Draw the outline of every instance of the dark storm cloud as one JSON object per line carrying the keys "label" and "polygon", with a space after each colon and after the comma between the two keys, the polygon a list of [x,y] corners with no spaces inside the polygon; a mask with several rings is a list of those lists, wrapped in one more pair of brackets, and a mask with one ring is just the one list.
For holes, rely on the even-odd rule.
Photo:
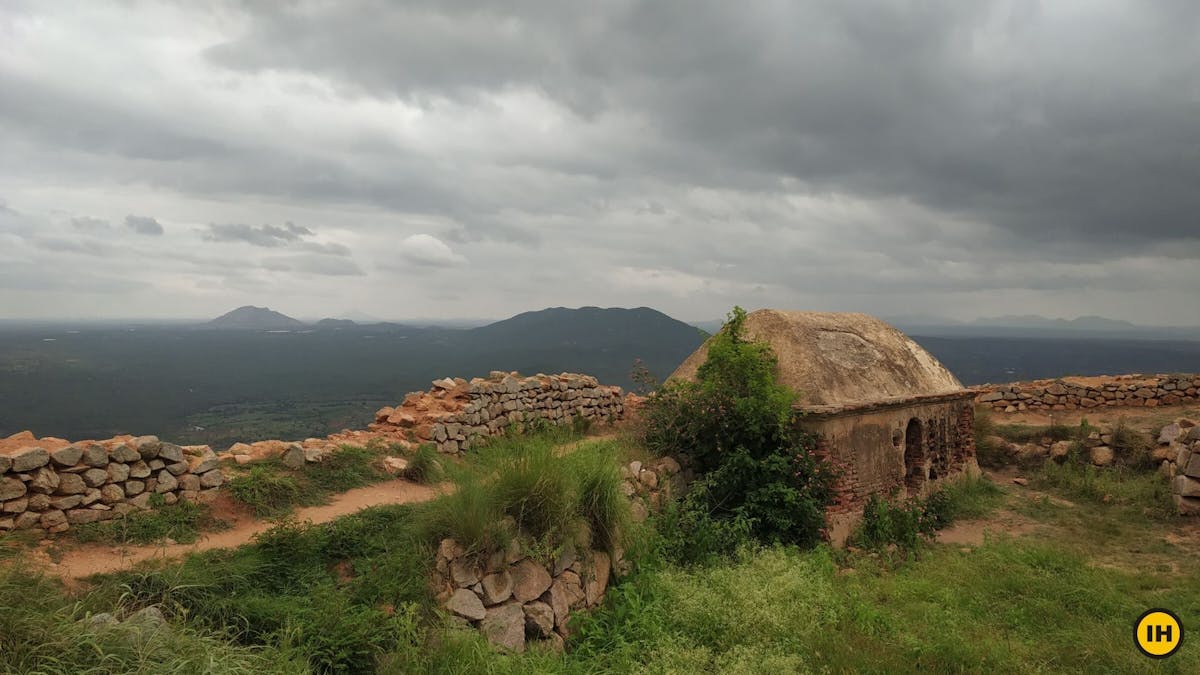
{"label": "dark storm cloud", "polygon": [[[307,0],[267,3],[89,4],[89,14],[33,3],[0,7],[0,124],[0,183],[19,212],[0,210],[0,258],[85,252],[87,236],[164,265],[121,267],[181,294],[224,287],[389,303],[394,282],[401,277],[417,303],[444,292],[453,309],[430,303],[422,311],[495,315],[539,304],[649,304],[686,316],[721,315],[733,302],[890,312],[898,304],[931,302],[931,312],[977,313],[983,298],[1010,302],[1003,310],[1058,312],[1127,312],[1165,321],[1200,310],[1182,291],[1200,282],[1200,41],[1200,3],[1177,0],[978,0],[745,0],[604,0],[585,4],[535,0],[493,3],[476,0]],[[80,214],[117,215],[136,203],[179,224],[158,237],[143,237]],[[218,259],[180,278],[173,268],[192,254]],[[0,301],[42,307],[0,286]],[[356,259],[370,261],[371,279],[358,283]],[[333,226],[248,225],[288,220]],[[157,307],[183,307],[163,294]]]}
{"label": "dark storm cloud", "polygon": [[126,227],[138,234],[152,236],[161,236],[164,232],[163,226],[154,218],[150,217],[133,215],[127,215],[124,222]]}
{"label": "dark storm cloud", "polygon": [[802,189],[874,196],[902,196],[934,209],[966,215],[1001,227],[1023,241],[1107,255],[1167,239],[1192,240],[1198,235],[1200,139],[1200,47],[1192,38],[1200,27],[1198,6],[1176,2],[1147,3],[1129,11],[1092,12],[1025,2],[878,2],[738,3],[679,1],[597,3],[578,13],[553,2],[491,3],[317,3],[300,12],[265,11],[254,16],[247,33],[209,51],[215,64],[249,70],[284,69],[321,74],[381,97],[473,96],[518,85],[537,87],[585,117],[616,110],[633,111],[669,143],[648,146],[643,155],[625,158],[625,170],[704,184],[775,190],[782,176],[800,181]]}

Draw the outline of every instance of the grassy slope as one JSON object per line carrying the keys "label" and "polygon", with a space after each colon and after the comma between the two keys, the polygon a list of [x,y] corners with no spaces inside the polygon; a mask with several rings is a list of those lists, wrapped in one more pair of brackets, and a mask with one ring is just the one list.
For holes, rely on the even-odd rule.
{"label": "grassy slope", "polygon": [[[0,670],[20,672],[41,664],[49,672],[83,671],[104,654],[115,654],[111,663],[129,665],[129,650],[104,641],[99,651],[66,649],[62,642],[85,612],[160,603],[174,619],[178,643],[154,643],[179,650],[185,666],[204,656],[232,673],[266,655],[278,671],[294,670],[300,660],[315,668],[443,673],[608,672],[893,672],[912,671],[1087,672],[1200,671],[1200,649],[1189,643],[1166,662],[1152,662],[1133,651],[1130,634],[1133,619],[1148,606],[1166,606],[1181,614],[1188,628],[1200,609],[1200,578],[1190,572],[1200,539],[1170,537],[1181,525],[1165,514],[1152,476],[1121,473],[1098,476],[1070,465],[1035,477],[1036,491],[1006,487],[1002,508],[1036,522],[1033,532],[1016,539],[997,536],[976,547],[931,545],[907,561],[820,549],[806,551],[781,548],[744,551],[736,560],[687,570],[660,562],[651,531],[636,539],[641,567],[610,593],[608,607],[579,622],[571,653],[496,656],[473,631],[440,630],[422,579],[432,558],[416,507],[380,507],[320,527],[284,526],[263,537],[256,545],[194,557],[176,566],[107,578],[75,602],[42,583],[11,575],[0,586],[0,606],[22,606],[31,587],[43,600],[28,611],[7,614],[1,626]],[[976,514],[996,501],[990,499],[968,505]],[[52,647],[36,651],[43,633]],[[118,664],[96,672],[122,672]]]}

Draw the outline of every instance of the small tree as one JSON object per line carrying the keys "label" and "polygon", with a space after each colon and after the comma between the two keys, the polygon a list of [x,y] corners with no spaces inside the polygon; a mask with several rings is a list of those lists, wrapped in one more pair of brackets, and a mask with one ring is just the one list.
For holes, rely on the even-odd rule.
{"label": "small tree", "polygon": [[[745,310],[736,306],[719,332],[710,340],[706,362],[698,368],[695,381],[669,381],[650,396],[644,409],[643,440],[650,449],[663,454],[682,454],[689,457],[700,476],[678,508],[676,530],[717,529],[721,531],[742,531],[760,541],[799,544],[815,543],[825,523],[824,510],[832,496],[833,472],[813,455],[816,439],[795,427],[792,406],[798,394],[776,380],[776,360],[769,345],[745,339]],[[709,533],[692,531],[691,541],[703,540]],[[711,548],[728,548],[731,538],[727,537]]]}

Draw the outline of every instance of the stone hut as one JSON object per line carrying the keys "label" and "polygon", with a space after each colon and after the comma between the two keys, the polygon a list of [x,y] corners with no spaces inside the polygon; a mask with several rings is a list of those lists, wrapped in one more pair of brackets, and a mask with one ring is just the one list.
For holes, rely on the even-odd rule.
{"label": "stone hut", "polygon": [[[869,495],[923,496],[940,483],[967,473],[978,474],[973,437],[973,395],[935,358],[900,331],[877,318],[857,313],[825,313],[762,309],[746,315],[745,337],[769,344],[778,360],[778,380],[799,392],[795,423],[818,436],[818,452],[829,459],[840,472],[836,499],[828,513],[830,541],[841,545],[860,518]],[[706,342],[675,371],[671,378],[692,379],[708,353]]]}

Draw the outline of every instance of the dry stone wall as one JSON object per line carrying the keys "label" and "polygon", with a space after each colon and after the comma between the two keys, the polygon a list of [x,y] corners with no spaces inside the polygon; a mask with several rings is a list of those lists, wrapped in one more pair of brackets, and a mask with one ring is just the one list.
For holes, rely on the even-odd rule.
{"label": "dry stone wall", "polygon": [[161,495],[163,504],[172,504],[180,500],[205,501],[224,481],[217,455],[207,446],[184,447],[164,442],[153,436],[123,436],[103,441],[70,443],[61,439],[38,439],[28,432],[22,432],[0,441],[0,531],[40,528],[52,533],[64,532],[74,525],[103,521],[151,507],[153,495]]}
{"label": "dry stone wall", "polygon": [[435,443],[440,452],[454,454],[465,450],[486,437],[503,434],[512,425],[523,425],[539,422],[556,425],[569,424],[578,418],[590,421],[615,421],[624,418],[625,405],[621,387],[600,385],[593,376],[567,373],[524,377],[515,372],[493,371],[488,378],[475,378],[469,381],[461,378],[435,380],[430,391],[409,394],[399,406],[381,408],[369,430],[412,443]]}
{"label": "dry stone wall", "polygon": [[453,539],[444,539],[439,546],[431,584],[438,600],[450,615],[480,630],[492,645],[514,652],[523,652],[528,644],[543,644],[560,650],[568,633],[568,622],[571,612],[597,606],[602,600],[615,564],[619,568],[621,560],[604,551],[594,550],[578,552],[570,546],[565,547],[555,559],[546,563],[525,555],[515,539],[508,548],[485,557],[471,555]]}
{"label": "dry stone wall", "polygon": [[1164,457],[1161,469],[1171,480],[1173,501],[1178,512],[1183,515],[1200,515],[1200,427],[1194,420],[1181,419],[1161,429],[1158,439],[1159,453]]}
{"label": "dry stone wall", "polygon": [[983,385],[973,388],[976,393],[976,402],[998,412],[1011,413],[1029,410],[1040,411],[1087,409],[1101,407],[1145,407],[1166,406],[1200,402],[1200,374],[1166,374],[1152,375],[1133,374],[1127,375],[1069,378]]}
{"label": "dry stone wall", "polygon": [[622,479],[622,492],[630,501],[631,519],[637,523],[643,522],[652,513],[660,512],[662,508],[669,500],[682,497],[695,476],[691,469],[682,467],[679,461],[670,456],[647,462],[635,460],[619,468]]}

